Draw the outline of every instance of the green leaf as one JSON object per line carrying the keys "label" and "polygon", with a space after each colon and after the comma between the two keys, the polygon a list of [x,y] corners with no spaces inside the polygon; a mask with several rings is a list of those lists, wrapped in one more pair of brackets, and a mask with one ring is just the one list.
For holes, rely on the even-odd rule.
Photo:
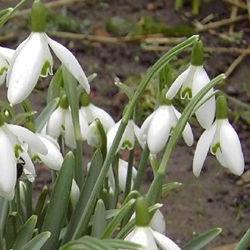
{"label": "green leaf", "polygon": [[36,129],[37,132],[41,132],[42,129],[48,120],[50,116],[57,107],[59,102],[59,98],[56,98],[49,102],[45,108],[36,119],[35,121]]}
{"label": "green leaf", "polygon": [[53,77],[49,85],[47,96],[47,103],[49,103],[54,99],[60,96],[61,88],[63,83],[62,74],[62,67],[60,67],[56,72]]}
{"label": "green leaf", "polygon": [[118,213],[111,221],[107,226],[103,234],[102,233],[102,238],[108,238],[112,236],[112,234],[118,225],[127,214],[131,211],[133,206],[134,206],[136,200],[135,199],[131,199],[120,209]]}
{"label": "green leaf", "polygon": [[[51,234],[50,232],[43,232],[41,233],[36,236],[24,246],[20,249],[18,250],[40,250],[49,238],[50,238]],[[53,247],[52,249],[54,249]]]}
{"label": "green leaf", "polygon": [[198,250],[202,249],[214,239],[222,232],[222,229],[220,228],[213,228],[215,229],[211,229],[201,234],[200,234],[195,238],[186,244],[183,248],[185,250]]}
{"label": "green leaf", "polygon": [[42,191],[39,197],[35,208],[35,212],[34,213],[39,216],[42,212],[44,208],[46,200],[48,193],[48,187],[46,186],[44,186]]}
{"label": "green leaf", "polygon": [[18,250],[22,247],[32,238],[33,232],[34,231],[37,220],[37,216],[33,215],[32,215],[20,229],[17,234],[17,236],[12,247],[13,250]]}
{"label": "green leaf", "polygon": [[15,116],[13,120],[13,123],[18,125],[21,124],[25,124],[23,123],[27,122],[28,119],[33,117],[37,112],[36,111],[32,111],[30,112],[20,113],[16,115]]}
{"label": "green leaf", "polygon": [[53,190],[50,201],[44,221],[42,228],[42,231],[48,231],[52,233],[51,237],[46,243],[43,249],[56,249],[58,244],[59,244],[59,240],[60,232],[62,228],[65,221],[66,216],[70,198],[70,193],[73,177],[73,172],[75,161],[73,153],[69,152],[66,156],[60,171]]}
{"label": "green leaf", "polygon": [[237,245],[235,249],[236,250],[244,250],[249,249],[250,245],[250,228],[249,228],[246,233],[245,233],[243,237]]}
{"label": "green leaf", "polygon": [[7,8],[5,9],[0,11],[0,27],[2,27],[8,20],[12,14],[13,12],[13,8]]}
{"label": "green leaf", "polygon": [[0,238],[2,238],[5,227],[5,225],[8,214],[9,203],[8,200],[4,199],[5,198],[0,197]]}
{"label": "green leaf", "polygon": [[[101,151],[98,148],[95,153],[92,159],[89,171],[84,184],[81,190],[80,196],[74,212],[68,226],[65,238],[65,241],[70,240],[73,234],[75,229],[81,221],[82,219],[84,209],[87,203],[92,191],[100,172],[102,166],[103,160]],[[93,207],[94,209],[95,202],[94,200],[93,203]]]}
{"label": "green leaf", "polygon": [[106,219],[104,215],[105,213],[106,212],[104,203],[102,199],[99,199],[97,202],[95,210],[93,217],[92,224],[92,231],[91,236],[98,238],[100,238],[106,226]]}
{"label": "green leaf", "polygon": [[183,184],[178,182],[173,182],[165,184],[162,186],[162,196],[165,197],[167,195],[173,190],[180,188]]}
{"label": "green leaf", "polygon": [[139,250],[141,246],[137,244],[130,242],[122,240],[116,239],[104,239],[102,240],[87,236],[85,236],[81,238],[70,242],[61,247],[60,250],[109,250],[126,249],[135,250]]}

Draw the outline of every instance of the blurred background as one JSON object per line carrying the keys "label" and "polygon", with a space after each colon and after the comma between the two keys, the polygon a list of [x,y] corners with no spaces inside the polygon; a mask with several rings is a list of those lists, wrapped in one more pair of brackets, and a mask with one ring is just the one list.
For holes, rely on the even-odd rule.
{"label": "blurred background", "polygon": [[[225,83],[221,88],[229,95],[230,118],[241,140],[246,163],[245,174],[241,177],[235,177],[220,166],[213,157],[208,157],[203,172],[198,180],[192,175],[192,159],[195,147],[188,148],[181,142],[177,149],[172,157],[170,170],[165,180],[182,182],[183,186],[173,192],[162,200],[165,205],[163,209],[166,218],[168,237],[175,239],[176,243],[186,241],[195,235],[212,227],[219,227],[223,228],[223,234],[212,244],[220,249],[232,249],[234,243],[239,240],[249,226],[250,216],[250,97],[250,3],[246,0],[205,0],[201,1],[147,0],[52,0],[44,1],[48,7],[48,19],[47,32],[50,36],[64,44],[76,55],[87,75],[97,73],[95,80],[91,82],[92,94],[92,101],[111,113],[118,122],[122,109],[128,100],[124,94],[120,92],[114,84],[116,78],[132,87],[136,87],[148,68],[166,51],[192,34],[199,34],[205,46],[205,67],[211,78],[220,73],[226,73],[228,77]],[[15,49],[29,34],[29,26],[30,4],[28,0],[28,4],[14,14],[13,18],[0,30],[0,45]],[[39,83],[31,98],[35,109],[39,111],[46,105],[46,90],[49,83],[48,79]],[[142,113],[142,119],[153,110],[155,104],[154,97],[154,89],[149,87],[139,102]],[[171,73],[172,81],[183,70],[187,67],[190,59],[190,54],[188,51],[171,64]],[[50,182],[50,174],[42,165],[39,169],[36,184],[37,189]],[[0,2],[0,8],[14,6],[18,1],[6,0]],[[149,168],[145,178],[145,191],[153,176]],[[203,131],[193,122],[196,140]],[[1,102],[5,97],[5,86],[0,89]],[[60,64],[55,60],[55,68]]]}

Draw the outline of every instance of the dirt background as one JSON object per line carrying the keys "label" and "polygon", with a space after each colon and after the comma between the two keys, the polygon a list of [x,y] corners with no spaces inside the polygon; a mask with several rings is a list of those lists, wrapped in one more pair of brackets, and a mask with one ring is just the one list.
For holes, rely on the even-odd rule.
{"label": "dirt background", "polygon": [[[241,178],[233,176],[220,166],[214,158],[209,156],[206,162],[200,178],[196,179],[192,173],[192,159],[195,147],[188,148],[181,143],[173,154],[166,181],[179,181],[184,185],[177,191],[172,192],[167,198],[163,200],[164,206],[162,210],[166,217],[167,235],[181,245],[191,239],[194,235],[214,227],[222,227],[223,233],[213,242],[212,246],[216,246],[233,243],[240,239],[250,224],[250,179],[246,177],[244,182]],[[107,110],[118,120],[120,115],[120,111],[126,101],[124,95],[120,94],[114,84],[114,77],[118,76],[123,82],[130,77],[145,73],[148,67],[154,63],[164,52],[144,50],[139,42],[125,43],[94,42],[63,39],[56,38],[72,50],[81,63],[87,75],[97,72],[98,76],[91,85],[93,102]],[[199,16],[193,16],[188,5],[178,12],[174,10],[174,1],[170,0],[147,1],[143,0],[111,0],[109,1],[81,1],[70,5],[57,7],[53,10],[60,15],[65,15],[70,19],[82,25],[79,29],[81,33],[104,37],[113,37],[113,34],[107,32],[105,25],[111,16],[118,16],[138,23],[141,17],[149,16],[171,26],[185,23],[190,25],[196,20],[201,20],[212,14],[214,22],[229,17],[233,6],[222,1],[212,1],[203,3]],[[249,66],[250,58],[246,57],[226,81],[226,85],[222,87],[227,93],[245,103],[249,105],[250,95],[250,75]],[[1,32],[0,40],[2,46],[8,46],[14,48],[28,35],[27,22],[28,15],[25,14],[12,19]],[[241,139],[246,165],[246,173],[250,168],[250,149],[249,124],[246,118],[240,113],[241,109],[233,100],[230,104],[231,110],[231,120]],[[206,46],[214,47],[218,46],[244,48],[248,47],[249,35],[249,20],[244,20],[236,23],[233,28],[235,33],[244,32],[239,43],[225,43],[218,34],[212,34],[208,31],[199,33]],[[228,53],[211,53],[206,55],[205,67],[211,77],[226,71],[230,65],[239,54],[226,52]],[[36,109],[40,110],[45,104],[46,92],[37,89],[32,96],[32,100]],[[44,167],[40,167],[38,172],[37,187],[44,185],[50,181],[50,176]],[[145,189],[153,178],[150,169],[145,177]],[[0,1],[0,7],[10,5],[17,1]],[[228,33],[228,25],[215,31],[219,33]],[[196,142],[201,132],[195,125],[194,127]],[[238,8],[238,15],[247,14],[246,10]],[[38,88],[46,88],[46,82]],[[4,99],[4,91],[2,87],[1,95]],[[70,32],[72,27],[69,23],[68,28]],[[59,31],[64,31],[59,24]]]}

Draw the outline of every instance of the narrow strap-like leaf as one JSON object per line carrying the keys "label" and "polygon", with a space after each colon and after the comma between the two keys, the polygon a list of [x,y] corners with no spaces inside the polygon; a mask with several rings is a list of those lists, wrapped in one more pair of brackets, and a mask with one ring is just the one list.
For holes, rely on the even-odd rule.
{"label": "narrow strap-like leaf", "polygon": [[20,249],[18,250],[40,250],[49,238],[51,235],[51,233],[49,232],[43,232],[41,233],[36,236],[24,246]]}
{"label": "narrow strap-like leaf", "polygon": [[46,243],[43,249],[56,249],[59,242],[58,240],[60,235],[61,230],[65,221],[66,216],[69,203],[71,187],[73,178],[73,172],[75,161],[73,153],[69,152],[66,156],[61,169],[58,177],[55,184],[48,207],[42,228],[42,231],[48,231],[52,234],[50,238]]}
{"label": "narrow strap-like leaf", "polygon": [[195,238],[186,244],[183,248],[185,250],[198,250],[202,249],[208,244],[222,232],[222,229],[220,228],[213,228],[215,229],[211,229],[201,234],[200,234]]}
{"label": "narrow strap-like leaf", "polygon": [[17,236],[12,247],[13,250],[18,250],[20,249],[32,238],[33,232],[35,228],[37,220],[37,216],[33,215],[32,215],[20,229],[18,232]]}

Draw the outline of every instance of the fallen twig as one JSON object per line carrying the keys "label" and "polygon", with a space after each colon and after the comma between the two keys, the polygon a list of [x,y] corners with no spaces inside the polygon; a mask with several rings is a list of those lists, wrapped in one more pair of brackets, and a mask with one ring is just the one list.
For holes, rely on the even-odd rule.
{"label": "fallen twig", "polygon": [[247,9],[247,5],[244,3],[239,1],[229,0],[222,0],[225,2],[238,7],[243,9]]}
{"label": "fallen twig", "polygon": [[243,53],[239,55],[232,63],[228,68],[226,72],[225,73],[225,74],[227,77],[233,73],[233,72],[245,58],[247,55],[247,53]]}
{"label": "fallen twig", "polygon": [[[84,2],[84,0],[55,0],[57,1],[48,2],[50,3],[45,3],[45,6],[48,8],[54,8],[67,5],[71,5],[77,2]],[[20,16],[24,16],[30,13],[31,9],[32,8],[26,8],[28,9],[21,10],[16,12],[13,16],[17,17]]]}

